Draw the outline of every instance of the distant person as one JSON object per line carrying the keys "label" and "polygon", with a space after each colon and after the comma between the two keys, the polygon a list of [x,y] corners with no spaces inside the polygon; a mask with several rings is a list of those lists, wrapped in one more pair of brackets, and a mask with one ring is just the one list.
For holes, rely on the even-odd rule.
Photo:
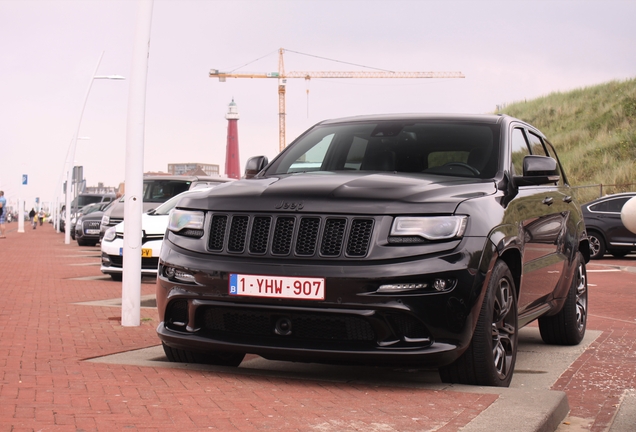
{"label": "distant person", "polygon": [[41,226],[42,226],[45,216],[45,212],[42,210],[40,210],[38,214],[39,224]]}
{"label": "distant person", "polygon": [[0,239],[2,239],[6,238],[5,233],[5,220],[7,213],[8,215],[8,211],[6,208],[6,199],[4,196],[4,192],[0,190]]}
{"label": "distant person", "polygon": [[34,209],[33,207],[29,213],[29,218],[34,230],[36,227],[36,221],[35,219],[36,213]]}

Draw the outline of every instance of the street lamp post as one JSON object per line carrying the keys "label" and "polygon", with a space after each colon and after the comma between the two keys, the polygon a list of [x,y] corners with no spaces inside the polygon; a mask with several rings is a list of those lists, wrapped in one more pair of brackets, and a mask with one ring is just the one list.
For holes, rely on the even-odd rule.
{"label": "street lamp post", "polygon": [[70,230],[71,208],[71,191],[73,167],[74,164],[76,147],[82,119],[89,94],[94,80],[97,79],[107,79],[122,80],[126,78],[118,75],[102,76],[97,76],[96,74],[102,59],[104,52],[102,51],[94,71],[89,82],[86,92],[76,132],[73,138],[68,156],[67,163],[68,170],[67,173],[67,185],[65,219],[65,244],[70,244]]}
{"label": "street lamp post", "polygon": [[[68,160],[72,145],[75,138],[73,138],[69,143],[66,156],[64,163],[63,169],[61,173],[54,193],[55,197],[55,206],[53,209],[52,216],[53,214],[54,227],[57,233],[61,233],[60,226],[60,221],[61,217],[60,210],[60,205],[59,196],[62,189],[63,181],[66,174],[66,167],[68,163]],[[89,140],[89,137],[78,137],[77,140]],[[64,201],[66,204],[66,191]]]}

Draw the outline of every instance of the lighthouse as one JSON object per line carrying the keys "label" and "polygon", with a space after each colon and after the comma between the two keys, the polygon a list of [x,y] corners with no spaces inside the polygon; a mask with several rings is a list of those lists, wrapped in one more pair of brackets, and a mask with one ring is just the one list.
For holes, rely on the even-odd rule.
{"label": "lighthouse", "polygon": [[228,121],[227,138],[226,153],[225,172],[228,178],[238,179],[241,177],[240,172],[239,149],[237,124],[239,117],[237,106],[233,98],[228,107],[228,111],[225,117]]}

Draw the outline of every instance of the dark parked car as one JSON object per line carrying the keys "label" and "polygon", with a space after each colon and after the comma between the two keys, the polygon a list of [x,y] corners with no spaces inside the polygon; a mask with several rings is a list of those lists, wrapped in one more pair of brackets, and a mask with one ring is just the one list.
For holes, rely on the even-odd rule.
{"label": "dark parked car", "polygon": [[74,225],[73,238],[76,239],[79,246],[94,246],[100,242],[100,224],[105,211],[113,205],[114,205],[114,201],[107,203],[92,204],[91,206],[97,206],[97,210],[89,212],[85,214],[81,214]]}
{"label": "dark parked car", "polygon": [[86,205],[81,208],[76,212],[71,215],[71,236],[73,240],[76,240],[76,228],[78,220],[84,216],[96,212],[101,212],[111,205],[112,201],[103,202],[93,203]]}
{"label": "dark parked car", "polygon": [[522,121],[503,115],[391,115],[346,118],[321,122],[300,136],[270,163],[262,156],[248,160],[244,179],[181,198],[171,215],[160,257],[157,292],[160,321],[157,331],[169,360],[238,366],[247,352],[273,359],[313,362],[391,364],[436,366],[444,382],[500,386],[509,386],[517,355],[518,328],[538,319],[542,339],[549,344],[578,344],[584,336],[587,316],[586,264],[590,254],[580,205],[576,203],[554,149],[542,133]]}
{"label": "dark parked car", "polygon": [[590,255],[591,259],[601,259],[607,251],[617,258],[621,258],[631,252],[636,252],[636,235],[626,228],[621,219],[621,211],[624,204],[636,195],[636,191],[605,196],[582,205],[582,210],[588,235],[590,247]]}

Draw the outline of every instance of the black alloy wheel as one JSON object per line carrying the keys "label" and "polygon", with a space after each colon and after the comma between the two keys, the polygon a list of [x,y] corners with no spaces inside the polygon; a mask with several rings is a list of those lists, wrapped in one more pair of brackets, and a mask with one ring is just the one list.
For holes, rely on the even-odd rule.
{"label": "black alloy wheel", "polygon": [[518,332],[517,299],[514,280],[508,267],[504,261],[498,260],[493,268],[475,331],[469,347],[458,360],[450,365],[440,368],[440,375],[443,382],[476,385],[508,387],[512,379],[517,352]]}
{"label": "black alloy wheel", "polygon": [[588,232],[588,236],[590,251],[590,259],[599,259],[603,257],[605,253],[606,249],[605,241],[601,235],[595,231]]}
{"label": "black alloy wheel", "polygon": [[585,262],[581,253],[577,252],[575,263],[576,267],[564,306],[556,315],[538,318],[541,337],[546,344],[570,345],[576,345],[581,342],[585,334],[588,312],[588,292],[586,268]]}

